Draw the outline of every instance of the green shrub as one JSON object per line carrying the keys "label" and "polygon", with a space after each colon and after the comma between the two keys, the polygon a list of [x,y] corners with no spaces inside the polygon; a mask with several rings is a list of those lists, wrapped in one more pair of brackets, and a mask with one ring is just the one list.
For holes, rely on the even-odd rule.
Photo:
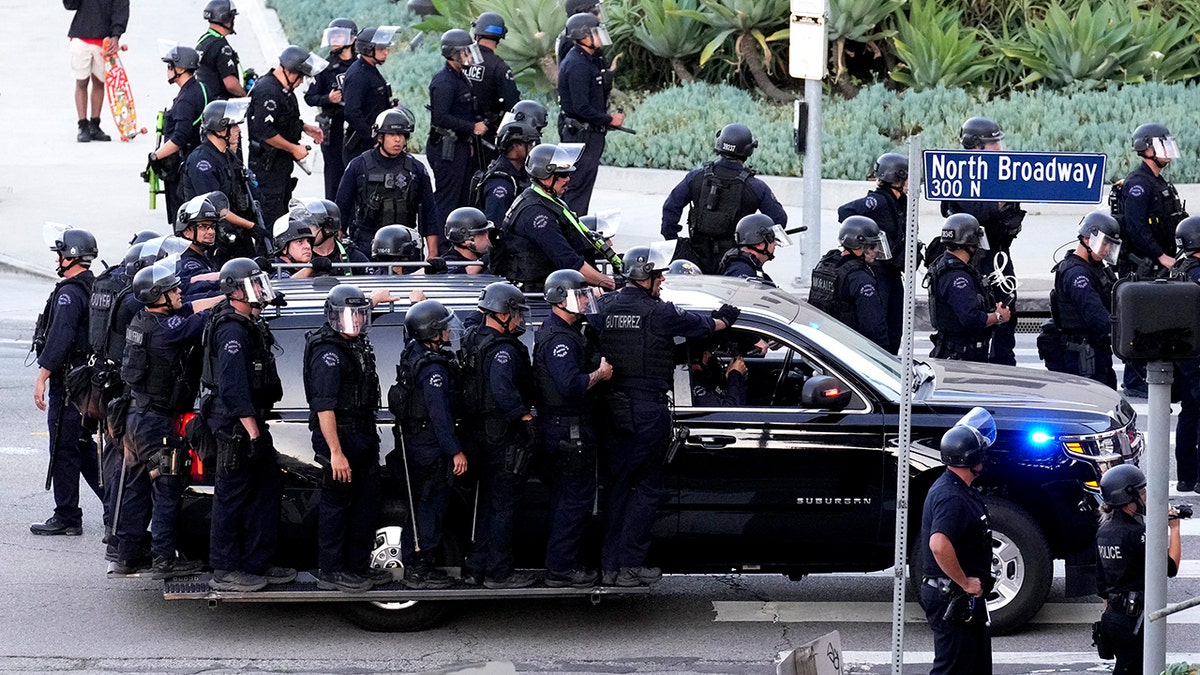
{"label": "green shrub", "polygon": [[937,86],[954,87],[970,87],[985,80],[996,59],[983,53],[983,44],[976,30],[964,28],[960,23],[961,11],[941,4],[940,0],[913,0],[908,15],[900,13],[895,14],[896,30],[892,43],[903,64],[892,72],[891,78],[917,91]]}
{"label": "green shrub", "polygon": [[[267,0],[267,6],[276,10],[285,32],[293,43],[311,50],[318,49],[322,33],[332,19],[340,17],[352,18],[360,28],[385,25],[393,25],[408,29],[420,18],[407,10],[405,2],[394,3],[377,0],[340,0],[336,3],[325,0]],[[411,31],[405,31],[411,39]]]}

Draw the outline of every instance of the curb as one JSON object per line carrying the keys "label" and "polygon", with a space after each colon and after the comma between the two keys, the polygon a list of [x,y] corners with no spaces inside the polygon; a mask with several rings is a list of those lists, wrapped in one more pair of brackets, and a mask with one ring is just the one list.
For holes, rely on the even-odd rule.
{"label": "curb", "polygon": [[26,262],[6,254],[0,253],[0,273],[10,273],[57,281],[58,277],[54,272],[44,267]]}

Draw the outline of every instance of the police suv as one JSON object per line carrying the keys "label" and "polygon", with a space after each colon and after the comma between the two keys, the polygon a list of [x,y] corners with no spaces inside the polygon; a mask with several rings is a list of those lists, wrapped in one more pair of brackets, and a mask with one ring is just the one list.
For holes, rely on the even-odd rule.
{"label": "police suv", "polygon": [[[707,312],[729,302],[743,310],[735,328],[719,334],[716,358],[742,354],[749,371],[747,401],[740,407],[704,407],[693,404],[683,344],[673,396],[674,422],[682,443],[666,471],[667,494],[654,525],[649,563],[673,574],[771,573],[798,579],[810,573],[883,571],[893,564],[898,432],[902,392],[901,362],[859,334],[788,293],[746,280],[698,276],[669,276],[662,295],[683,308]],[[936,445],[942,433],[973,406],[985,406],[995,419],[999,432],[977,484],[985,495],[992,515],[996,584],[988,599],[994,631],[1001,633],[1021,627],[1039,611],[1050,589],[1054,558],[1066,559],[1067,595],[1094,595],[1092,551],[1099,477],[1109,466],[1138,459],[1143,443],[1132,407],[1113,390],[1085,379],[1026,369],[929,359],[916,362],[909,504],[919,511],[926,491],[943,470]],[[287,294],[287,307],[265,311],[281,351],[277,356],[285,393],[271,428],[285,477],[278,563],[303,569],[315,568],[317,508],[321,472],[313,454],[300,368],[305,334],[323,323],[322,304],[334,278],[281,280],[276,289]],[[296,583],[247,594],[209,591],[204,576],[166,581],[165,598],[219,601],[339,601],[353,622],[371,630],[412,631],[436,625],[462,600],[654,593],[646,588],[569,588],[408,590],[396,583],[359,594],[317,590],[313,577],[302,573]],[[481,288],[496,279],[487,275],[342,277],[366,291],[388,287],[397,298],[418,287],[463,317],[473,312]],[[518,568],[542,568],[548,527],[548,492],[534,467],[517,515],[515,549]],[[179,528],[181,554],[202,560],[207,555],[213,469],[193,460]],[[400,532],[411,522],[402,476],[388,476],[372,565],[400,568]],[[379,306],[369,333],[384,388],[396,380],[394,368],[404,342],[404,305]],[[440,557],[453,577],[469,544],[472,486],[457,486]],[[390,413],[378,411],[384,456],[393,448]],[[531,297],[531,323],[539,325],[549,312],[545,303]],[[598,531],[591,532],[594,556]],[[522,338],[532,343],[534,327]]]}

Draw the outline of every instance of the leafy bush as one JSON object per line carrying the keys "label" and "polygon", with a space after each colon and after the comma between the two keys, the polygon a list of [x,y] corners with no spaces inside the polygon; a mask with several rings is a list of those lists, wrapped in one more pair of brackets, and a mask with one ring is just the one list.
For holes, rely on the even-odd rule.
{"label": "leafy bush", "polygon": [[893,43],[902,64],[892,72],[891,77],[917,91],[937,86],[956,87],[967,87],[975,85],[986,79],[995,59],[983,53],[983,45],[976,30],[964,28],[960,22],[962,12],[943,5],[939,0],[913,0],[908,17],[899,12],[895,17],[897,28]]}
{"label": "leafy bush", "polygon": [[840,79],[844,72],[844,51],[846,42],[874,43],[892,37],[895,31],[886,24],[886,19],[894,14],[904,6],[908,0],[830,0],[828,17],[826,25],[828,38],[834,46],[835,81]]}
{"label": "leafy bush", "polygon": [[[383,2],[379,0],[340,0],[336,3],[325,0],[267,0],[267,5],[276,10],[285,32],[293,43],[311,50],[318,49],[322,33],[332,19],[340,17],[352,18],[360,28],[372,26],[393,25],[409,30],[419,18],[407,10],[405,3]],[[412,37],[411,30],[405,33]]]}

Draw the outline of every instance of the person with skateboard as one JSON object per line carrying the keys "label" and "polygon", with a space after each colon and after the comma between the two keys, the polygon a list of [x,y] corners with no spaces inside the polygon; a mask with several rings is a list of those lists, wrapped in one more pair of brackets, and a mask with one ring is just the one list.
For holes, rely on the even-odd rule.
{"label": "person with skateboard", "polygon": [[163,180],[166,200],[166,214],[168,223],[174,223],[180,207],[184,202],[180,182],[182,161],[200,142],[200,123],[203,111],[208,102],[207,88],[194,75],[199,63],[199,53],[187,46],[173,46],[162,58],[168,69],[168,83],[179,85],[180,91],[165,115],[162,145],[149,153],[148,165]]}
{"label": "person with skateboard", "polygon": [[70,64],[76,83],[74,99],[78,118],[77,141],[81,143],[93,141],[111,141],[111,137],[100,129],[100,111],[105,95],[105,59],[118,51],[120,38],[125,31],[129,17],[129,0],[63,0],[64,9],[76,11],[68,32],[70,40]]}
{"label": "person with skateboard", "polygon": [[209,22],[209,28],[197,43],[196,49],[200,55],[200,65],[196,75],[206,86],[213,100],[245,97],[248,93],[240,78],[240,60],[238,55],[228,43],[227,36],[235,33],[234,24],[238,12],[231,0],[209,0],[203,11],[203,18]]}

